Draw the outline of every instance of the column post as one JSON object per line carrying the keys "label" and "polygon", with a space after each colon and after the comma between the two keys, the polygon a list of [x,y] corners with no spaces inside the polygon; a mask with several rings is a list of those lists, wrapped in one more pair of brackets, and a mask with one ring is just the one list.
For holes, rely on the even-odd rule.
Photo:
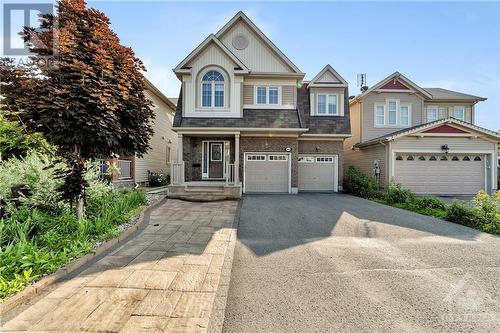
{"label": "column post", "polygon": [[234,182],[235,184],[239,184],[239,160],[240,152],[240,134],[235,134],[235,149],[234,174]]}

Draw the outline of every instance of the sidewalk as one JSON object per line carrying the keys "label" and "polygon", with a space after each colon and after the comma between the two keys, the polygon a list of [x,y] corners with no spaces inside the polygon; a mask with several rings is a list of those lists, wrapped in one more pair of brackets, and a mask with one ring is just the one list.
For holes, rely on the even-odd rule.
{"label": "sidewalk", "polygon": [[169,200],[151,213],[149,224],[140,234],[89,267],[78,275],[59,284],[47,292],[2,326],[0,331],[55,331],[60,332],[83,331],[132,332],[206,332],[221,276],[225,255],[230,245],[234,247],[235,233],[232,227],[238,203],[234,201],[196,203],[173,200]]}

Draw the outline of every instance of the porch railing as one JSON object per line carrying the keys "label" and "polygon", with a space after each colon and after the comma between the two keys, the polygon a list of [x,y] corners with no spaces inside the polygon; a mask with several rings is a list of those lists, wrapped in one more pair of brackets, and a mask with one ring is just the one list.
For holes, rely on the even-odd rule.
{"label": "porch railing", "polygon": [[118,166],[120,171],[120,175],[119,178],[122,179],[131,179],[132,177],[131,170],[132,172],[132,161],[128,160],[119,160],[118,163],[119,164]]}
{"label": "porch railing", "polygon": [[226,173],[225,171],[226,179],[226,183],[230,184],[234,184],[235,180],[235,164],[233,163],[226,163]]}
{"label": "porch railing", "polygon": [[181,163],[172,163],[171,166],[171,181],[172,185],[181,185],[183,184],[185,179],[184,176],[184,162],[179,162]]}

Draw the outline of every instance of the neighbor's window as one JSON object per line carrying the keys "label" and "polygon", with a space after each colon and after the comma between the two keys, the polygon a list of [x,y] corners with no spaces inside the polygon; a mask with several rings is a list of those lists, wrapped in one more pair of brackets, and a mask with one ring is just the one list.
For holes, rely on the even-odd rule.
{"label": "neighbor's window", "polygon": [[275,105],[279,104],[279,88],[277,87],[258,86],[256,89],[256,104],[263,105],[267,104],[271,105]]}
{"label": "neighbor's window", "polygon": [[400,125],[403,126],[409,126],[409,106],[405,105],[400,107]]}
{"label": "neighbor's window", "polygon": [[202,78],[202,107],[218,107],[216,108],[224,107],[224,94],[225,88],[224,79],[223,75],[219,71],[211,70],[206,73]]}
{"label": "neighbor's window", "polygon": [[427,106],[427,122],[430,122],[438,120],[438,108],[433,106],[429,106],[428,108]]}
{"label": "neighbor's window", "polygon": [[453,117],[460,120],[465,121],[465,107],[463,106],[454,106],[453,111]]}
{"label": "neighbor's window", "polygon": [[317,101],[317,114],[320,115],[337,115],[337,95],[333,94],[318,94]]}
{"label": "neighbor's window", "polygon": [[396,125],[397,123],[397,102],[395,101],[389,101],[388,104],[388,124],[391,125]]}
{"label": "neighbor's window", "polygon": [[375,105],[375,119],[376,125],[384,125],[385,123],[385,106],[383,105]]}

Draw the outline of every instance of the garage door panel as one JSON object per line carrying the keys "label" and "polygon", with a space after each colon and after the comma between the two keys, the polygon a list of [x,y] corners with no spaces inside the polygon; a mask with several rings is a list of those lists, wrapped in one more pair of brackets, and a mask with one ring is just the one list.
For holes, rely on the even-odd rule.
{"label": "garage door panel", "polygon": [[[470,161],[464,160],[464,156],[453,155],[432,155],[437,160],[430,160],[430,155],[422,155],[427,159],[421,160],[414,155],[414,160],[408,160],[406,156],[396,160],[394,181],[401,184],[404,187],[408,188],[418,194],[440,194],[445,195],[468,194],[474,194],[484,188],[484,179],[485,179],[483,159],[474,161],[474,156],[469,156]],[[442,156],[446,156],[446,160],[440,160]],[[451,160],[455,156],[459,160]]]}
{"label": "garage door panel", "polygon": [[309,155],[301,155],[299,158],[298,168],[299,186],[299,191],[335,191],[335,175],[337,159],[333,156],[323,155],[317,155],[313,156]]}
{"label": "garage door panel", "polygon": [[[289,160],[287,155],[275,154],[264,154],[257,154],[260,156],[264,156],[264,160],[260,159],[261,160],[247,160],[255,154],[248,154],[245,166],[245,193],[285,193],[289,192]],[[287,159],[281,160],[270,160],[270,156],[274,157],[279,156]]]}

